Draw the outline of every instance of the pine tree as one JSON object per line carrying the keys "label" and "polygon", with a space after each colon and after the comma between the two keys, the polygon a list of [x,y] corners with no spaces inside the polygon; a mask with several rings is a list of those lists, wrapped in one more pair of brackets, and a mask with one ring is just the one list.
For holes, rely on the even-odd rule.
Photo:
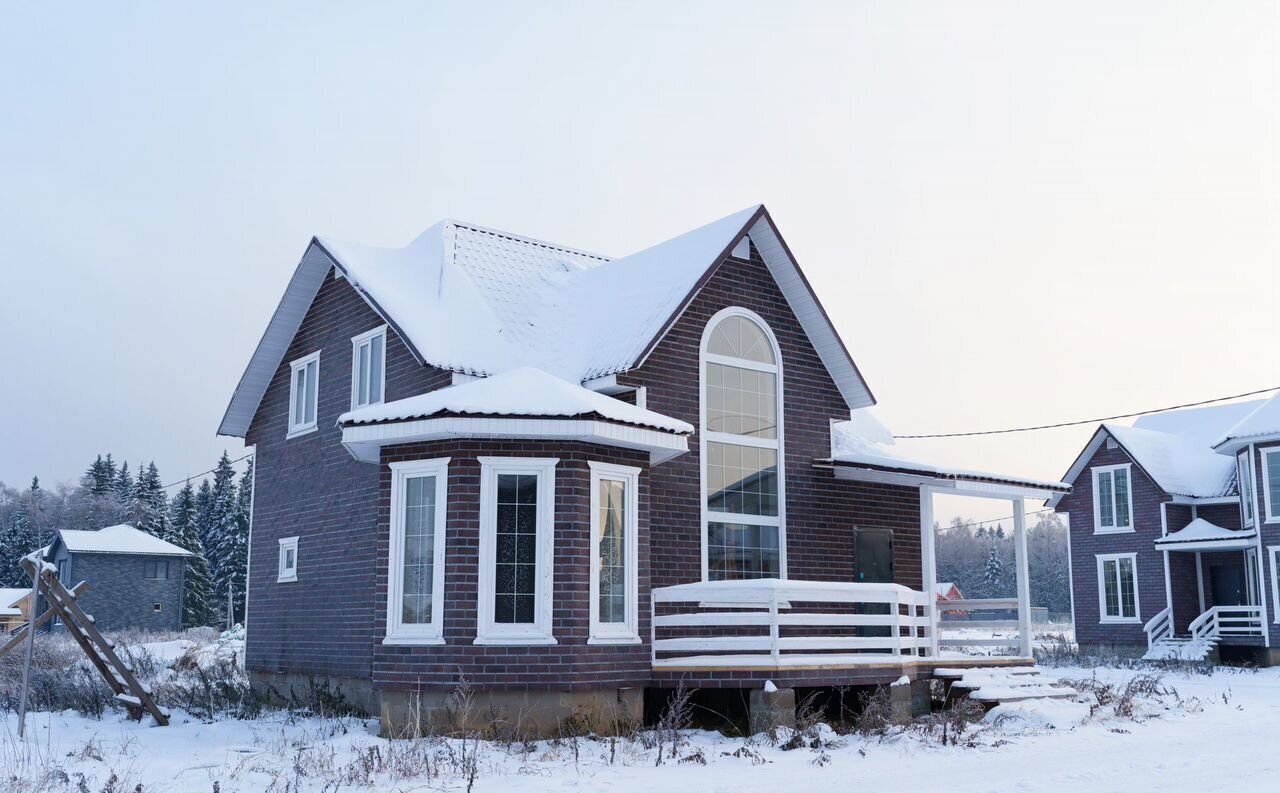
{"label": "pine tree", "polygon": [[127,502],[131,500],[134,494],[134,482],[129,470],[127,461],[120,465],[118,472],[114,481],[114,487],[117,497],[123,502]]}
{"label": "pine tree", "polygon": [[208,565],[203,545],[198,535],[196,496],[189,479],[172,501],[171,522],[171,542],[191,552],[192,556],[187,559],[184,581],[183,606],[183,627],[205,626],[211,624],[210,583]]}
{"label": "pine tree", "polygon": [[[202,480],[195,497],[195,519],[197,534],[204,548],[211,550],[213,546],[212,516],[213,496],[212,489],[208,478]],[[213,575],[214,560],[210,558],[210,575]]]}
{"label": "pine tree", "polygon": [[110,488],[111,483],[114,483],[118,473],[116,465],[111,454],[109,452],[103,460],[103,465],[104,483]]}
{"label": "pine tree", "polygon": [[983,583],[989,597],[998,597],[1004,584],[1004,567],[998,553],[997,545],[993,542],[990,546],[983,574]]}
{"label": "pine tree", "polygon": [[234,599],[232,622],[240,621],[243,609],[244,575],[247,559],[247,534],[241,519],[234,469],[225,450],[215,469],[209,520],[210,540],[206,547],[212,552],[214,602],[225,603],[229,593]]}
{"label": "pine tree", "polygon": [[146,469],[141,470],[133,489],[133,498],[129,508],[131,523],[137,528],[162,539],[169,539],[170,527],[167,498],[156,466],[153,461]]}
{"label": "pine tree", "polygon": [[104,495],[112,486],[111,478],[107,474],[107,464],[103,457],[99,454],[86,472],[81,482],[81,486],[89,490],[93,495],[98,496]]}
{"label": "pine tree", "polygon": [[22,556],[31,551],[25,547],[29,540],[26,514],[19,508],[13,512],[3,526],[0,526],[0,587],[22,587],[31,585],[31,580],[20,567],[19,561]]}

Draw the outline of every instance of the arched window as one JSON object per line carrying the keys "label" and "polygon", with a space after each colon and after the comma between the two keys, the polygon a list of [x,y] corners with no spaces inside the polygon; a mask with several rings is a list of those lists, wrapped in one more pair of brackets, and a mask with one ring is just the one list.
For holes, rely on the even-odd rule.
{"label": "arched window", "polygon": [[718,313],[707,325],[701,345],[702,408],[700,442],[703,503],[703,580],[728,580],[758,578],[785,578],[785,514],[783,492],[782,371],[777,342],[762,318],[743,308],[729,308]]}

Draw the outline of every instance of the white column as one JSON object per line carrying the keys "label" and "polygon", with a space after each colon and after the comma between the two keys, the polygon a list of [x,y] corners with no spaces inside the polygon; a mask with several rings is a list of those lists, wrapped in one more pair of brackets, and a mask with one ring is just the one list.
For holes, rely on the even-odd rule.
{"label": "white column", "polygon": [[936,592],[936,567],[933,498],[932,490],[926,486],[920,486],[921,548],[922,574],[922,588],[925,594],[926,610],[929,628],[929,655],[936,658],[939,652],[937,599]]}
{"label": "white column", "polygon": [[1170,634],[1174,634],[1173,626],[1175,626],[1172,594],[1169,550],[1163,550],[1164,573],[1166,596],[1166,604],[1168,612],[1168,618],[1170,629]]}
{"label": "white column", "polygon": [[1019,642],[1019,654],[1024,657],[1032,657],[1032,636],[1030,602],[1028,557],[1025,523],[1025,508],[1023,498],[1012,499],[1014,516],[1014,537],[1015,559],[1018,606]]}

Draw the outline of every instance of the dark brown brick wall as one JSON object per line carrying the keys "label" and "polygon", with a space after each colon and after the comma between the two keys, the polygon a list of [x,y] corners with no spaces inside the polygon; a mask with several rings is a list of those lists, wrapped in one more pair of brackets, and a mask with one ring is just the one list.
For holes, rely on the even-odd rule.
{"label": "dark brown brick wall", "polygon": [[[914,589],[921,586],[919,507],[919,491],[915,488],[836,481],[829,471],[813,469],[814,460],[830,457],[830,419],[848,419],[849,409],[754,247],[751,262],[728,257],[641,367],[617,379],[628,384],[647,386],[647,408],[699,425],[699,354],[702,335],[709,319],[724,307],[737,306],[750,309],[767,321],[778,340],[783,359],[784,427],[788,576],[793,579],[852,581],[855,573],[854,528],[893,530],[896,581]],[[690,439],[690,453],[656,467],[652,474],[651,544],[653,548],[654,587],[699,581],[701,560],[700,470],[697,437]]]}
{"label": "dark brown brick wall", "polygon": [[[321,673],[363,678],[370,677],[374,631],[375,537],[386,529],[378,524],[378,466],[355,461],[343,447],[336,419],[350,408],[351,338],[384,323],[347,282],[329,273],[271,383],[247,433],[246,442],[257,449],[250,566],[249,635],[246,664],[251,671]],[[318,430],[309,434],[286,440],[291,361],[321,349],[318,404]],[[386,399],[400,399],[450,383],[450,374],[419,365],[402,341],[389,328],[387,338]],[[278,538],[299,535],[298,582],[277,583]]]}

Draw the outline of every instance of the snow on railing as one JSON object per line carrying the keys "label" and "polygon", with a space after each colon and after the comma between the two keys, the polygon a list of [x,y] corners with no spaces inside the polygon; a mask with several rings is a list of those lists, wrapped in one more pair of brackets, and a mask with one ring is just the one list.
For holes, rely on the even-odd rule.
{"label": "snow on railing", "polygon": [[652,661],[654,668],[693,667],[767,668],[815,665],[853,665],[884,661],[885,656],[927,656],[931,645],[928,595],[900,585],[762,579],[742,581],[703,582],[653,589],[651,635]]}
{"label": "snow on railing", "polygon": [[1148,649],[1154,647],[1155,643],[1173,635],[1173,627],[1171,619],[1172,613],[1170,608],[1166,607],[1158,613],[1143,626],[1147,637]]}

